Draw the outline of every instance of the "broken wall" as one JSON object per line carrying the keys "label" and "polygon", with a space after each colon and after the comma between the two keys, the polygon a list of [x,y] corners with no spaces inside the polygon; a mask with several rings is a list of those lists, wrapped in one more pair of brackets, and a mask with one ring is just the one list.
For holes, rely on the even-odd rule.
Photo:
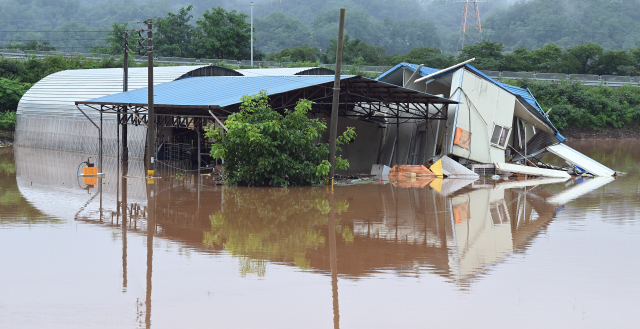
{"label": "broken wall", "polygon": [[[511,130],[513,120],[514,108],[516,99],[513,95],[492,83],[464,69],[460,69],[453,74],[453,83],[451,89],[452,99],[461,101],[457,106],[457,112],[450,116],[453,120],[447,133],[450,144],[450,154],[483,163],[504,162],[505,158],[505,149],[491,145],[491,135],[495,123]],[[456,126],[472,133],[469,150],[453,144]]]}

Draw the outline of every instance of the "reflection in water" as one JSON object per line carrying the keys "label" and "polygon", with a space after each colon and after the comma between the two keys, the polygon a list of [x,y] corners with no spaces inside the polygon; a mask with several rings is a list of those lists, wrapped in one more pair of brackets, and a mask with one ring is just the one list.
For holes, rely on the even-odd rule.
{"label": "reflection in water", "polygon": [[336,245],[336,220],[335,197],[332,189],[329,195],[330,208],[328,222],[328,229],[327,233],[329,237],[330,258],[331,266],[332,289],[333,309],[334,316],[333,320],[335,329],[339,329],[340,316],[339,315],[338,286],[337,250]]}
{"label": "reflection in water", "polygon": [[16,163],[14,159],[14,155],[13,148],[0,148],[0,225],[12,225],[44,223],[58,223],[61,221],[54,217],[48,216],[36,207],[33,206],[23,195],[19,189],[16,180]]}
{"label": "reflection in water", "polygon": [[152,282],[153,260],[153,242],[155,227],[155,215],[156,203],[155,190],[156,184],[151,185],[147,185],[147,196],[149,201],[148,210],[147,243],[147,256],[146,263],[147,261],[146,282],[146,297],[145,304],[146,308],[145,317],[145,328],[151,328],[151,302]]}
{"label": "reflection in water", "polygon": [[[144,304],[140,298],[138,316],[139,326],[151,327],[151,305],[154,239],[166,240],[203,253],[224,253],[237,257],[241,276],[267,277],[270,264],[279,263],[301,271],[320,273],[331,277],[334,328],[339,328],[338,278],[345,280],[357,279],[383,272],[402,277],[418,277],[436,273],[458,289],[469,289],[494,266],[513,254],[525,252],[537,236],[544,232],[562,209],[563,199],[584,202],[579,194],[600,181],[572,181],[543,180],[519,182],[494,182],[454,180],[434,180],[426,184],[368,184],[338,187],[273,189],[265,188],[219,187],[207,176],[165,177],[148,186],[141,176],[141,166],[122,167],[122,176],[115,170],[105,178],[99,188],[85,190],[75,185],[75,173],[65,174],[71,162],[67,154],[50,154],[51,162],[44,164],[33,161],[37,152],[18,149],[16,165],[18,176],[14,183],[0,186],[0,191],[7,195],[7,186],[17,186],[22,194],[22,207],[34,217],[71,218],[81,222],[116,228],[122,233],[122,290],[127,293],[127,236],[146,236],[146,286]],[[51,193],[57,200],[64,198],[64,205],[52,201]]]}
{"label": "reflection in water", "polygon": [[[228,187],[222,189],[220,210],[214,211],[210,218],[210,228],[204,235],[204,244],[215,249],[221,248],[241,258],[241,274],[255,273],[262,277],[265,273],[266,261],[292,263],[301,269],[309,269],[310,265],[306,255],[307,251],[322,248],[326,243],[322,228],[327,224],[327,215],[331,208],[323,189],[252,189]],[[348,201],[335,202],[338,214],[348,207]],[[343,229],[343,235],[348,233]]]}
{"label": "reflection in water", "polygon": [[128,162],[124,161],[122,165],[122,175],[120,179],[121,193],[120,207],[118,209],[118,213],[121,217],[122,233],[122,271],[123,281],[122,279],[123,292],[126,292],[127,286],[127,236],[128,214],[128,196],[127,179],[125,178],[128,174]]}
{"label": "reflection in water", "polygon": [[[332,208],[324,190],[320,188],[258,189],[235,187],[224,187],[210,192],[220,203],[212,203],[208,229],[202,222],[187,229],[177,218],[193,218],[193,212],[188,212],[189,197],[173,203],[168,191],[158,194],[160,210],[157,216],[158,224],[167,236],[196,245],[190,238],[198,235],[190,230],[203,232],[203,247],[212,250],[224,250],[240,258],[240,272],[244,276],[250,273],[265,276],[269,261],[288,264],[301,269],[357,277],[381,271],[391,270],[401,275],[419,275],[426,270],[446,277],[460,285],[467,285],[492,266],[511,254],[525,250],[531,242],[555,216],[557,207],[543,201],[548,195],[542,187],[528,187],[504,189],[490,185],[468,186],[446,197],[429,188],[403,188],[383,184],[336,187],[334,192],[336,207]],[[331,214],[331,209],[335,209],[336,215],[335,223],[328,222],[326,214]],[[340,257],[332,257],[333,245]],[[335,230],[322,228],[335,225]],[[167,182],[159,182],[160,189]]]}

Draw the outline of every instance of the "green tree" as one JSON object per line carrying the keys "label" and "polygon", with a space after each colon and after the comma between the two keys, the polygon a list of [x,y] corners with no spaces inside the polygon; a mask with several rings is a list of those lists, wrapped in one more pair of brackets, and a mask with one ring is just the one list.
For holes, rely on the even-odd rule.
{"label": "green tree", "polygon": [[428,67],[437,68],[445,68],[455,64],[456,58],[450,55],[443,55],[443,51],[441,49],[430,47],[416,47],[406,54],[399,54],[395,53],[384,58],[383,63],[387,65],[395,65],[401,62],[406,62],[410,63],[423,64]]}
{"label": "green tree", "polygon": [[[125,31],[129,30],[129,39],[128,37],[130,55],[134,55],[134,51],[132,51],[138,44],[140,37],[136,31],[133,31],[127,22],[120,24],[114,22],[111,26],[111,30],[107,32],[106,45],[93,47],[89,51],[94,53],[98,53],[116,55],[124,55]],[[141,53],[145,54],[147,50],[142,50]],[[137,56],[137,51],[135,53]]]}
{"label": "green tree", "polygon": [[296,48],[300,45],[312,44],[312,37],[310,28],[297,18],[287,16],[281,12],[275,12],[262,19],[255,19],[254,23],[255,29],[255,39],[254,46],[265,53],[274,53],[289,48]]}
{"label": "green tree", "polygon": [[17,117],[16,112],[11,111],[8,111],[4,112],[0,112],[0,130],[13,131],[15,128]]}
{"label": "green tree", "polygon": [[550,115],[550,119],[558,129],[563,130],[570,127],[583,127],[596,130],[606,127],[620,128],[630,124],[640,124],[640,92],[636,86],[625,86],[618,88],[613,88],[605,86],[594,87],[584,86],[578,81],[563,81],[553,83],[535,80],[519,80],[509,82],[520,87],[526,84],[539,101],[543,108],[554,108]]}
{"label": "green tree", "polygon": [[632,54],[625,50],[608,50],[601,54],[598,58],[597,62],[594,66],[593,73],[601,75],[606,74],[618,74],[623,75],[631,70],[632,71],[634,59]]}
{"label": "green tree", "polygon": [[593,74],[597,69],[598,62],[604,51],[603,47],[594,43],[589,42],[587,43],[567,48],[563,55],[561,66],[563,73],[572,74]]}
{"label": "green tree", "polygon": [[194,39],[195,33],[195,26],[191,25],[190,21],[193,17],[190,13],[193,8],[193,4],[185,8],[183,6],[177,14],[169,12],[166,17],[159,17],[154,20],[154,51],[156,56],[190,57],[194,56],[196,52]]}
{"label": "green tree", "polygon": [[[378,65],[382,63],[383,57],[385,54],[385,50],[383,47],[370,45],[359,39],[351,39],[349,35],[345,35],[343,42],[343,62],[346,64],[354,64],[361,65],[365,64],[374,65]],[[330,45],[328,46],[326,54],[328,63],[335,63],[336,59],[337,43],[337,39],[331,39]]]}
{"label": "green tree", "polygon": [[24,83],[19,81],[5,78],[0,78],[0,112],[12,111],[15,112],[18,104],[22,96],[28,91],[32,84],[28,83]]}
{"label": "green tree", "polygon": [[467,45],[462,49],[458,58],[459,61],[464,61],[472,58],[476,58],[472,65],[480,69],[491,70],[499,70],[502,66],[503,55],[502,52],[505,46],[501,43],[494,42],[487,40],[471,45]]}
{"label": "green tree", "polygon": [[500,70],[507,71],[536,71],[536,66],[532,63],[531,58],[532,57],[529,51],[524,47],[520,47],[511,53],[503,56],[501,65],[500,66]]}
{"label": "green tree", "polygon": [[563,72],[559,70],[560,63],[562,60],[562,48],[554,44],[545,44],[543,47],[536,49],[531,50],[528,57],[530,61],[536,68],[536,72],[545,72],[550,73]]}
{"label": "green tree", "polygon": [[271,53],[267,56],[267,60],[271,61],[286,62],[290,61],[295,62],[309,62],[318,60],[321,56],[321,52],[319,48],[310,46],[306,44],[302,46],[282,49],[281,51]]}
{"label": "green tree", "polygon": [[[224,132],[221,126],[215,129],[211,126],[206,127],[206,136],[213,141],[211,152],[212,157],[223,160],[227,184],[233,185],[268,186],[309,185],[318,182],[328,174],[330,166],[327,160],[329,153],[328,144],[317,142],[322,132],[326,130],[326,124],[318,119],[310,119],[306,116],[311,107],[311,101],[300,100],[294,111],[285,110],[284,115],[270,109],[268,95],[264,91],[252,96],[243,96],[240,111],[229,116],[225,123],[228,131]],[[349,128],[338,140],[339,145],[349,142],[355,135],[353,128]],[[348,169],[348,161],[336,156],[336,169]]]}
{"label": "green tree", "polygon": [[198,57],[205,58],[232,59],[248,59],[250,56],[250,24],[246,22],[247,15],[243,13],[239,13],[234,10],[230,12],[220,7],[215,7],[210,10],[206,10],[202,17],[195,21],[198,27],[197,34]]}

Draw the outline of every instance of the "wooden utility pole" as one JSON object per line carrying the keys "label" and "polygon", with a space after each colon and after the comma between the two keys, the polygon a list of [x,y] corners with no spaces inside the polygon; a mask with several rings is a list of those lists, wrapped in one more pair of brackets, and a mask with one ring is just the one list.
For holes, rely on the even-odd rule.
{"label": "wooden utility pole", "polygon": [[339,29],[338,42],[336,56],[336,66],[333,93],[330,134],[330,148],[329,161],[331,165],[330,174],[331,183],[333,186],[333,180],[335,176],[335,163],[338,122],[338,111],[340,92],[340,84],[341,70],[343,46],[343,34],[344,26],[345,8],[340,9]]}
{"label": "wooden utility pole", "polygon": [[148,175],[152,177],[155,173],[155,165],[156,131],[153,88],[153,47],[152,20],[150,17],[146,22],[148,30],[147,29],[148,43],[147,47],[148,63],[148,108],[147,141],[148,148],[146,165],[147,164]]}
{"label": "wooden utility pole", "polygon": [[[124,61],[123,65],[124,69],[123,84],[123,92],[128,91],[128,58],[129,46],[128,42],[129,32],[125,30],[124,33]],[[127,125],[125,122],[122,126],[122,161],[128,161],[128,136]],[[123,114],[125,119],[127,115],[127,107],[125,104]],[[118,112],[118,124],[120,124],[121,118],[120,112]],[[127,120],[123,121],[127,122]]]}

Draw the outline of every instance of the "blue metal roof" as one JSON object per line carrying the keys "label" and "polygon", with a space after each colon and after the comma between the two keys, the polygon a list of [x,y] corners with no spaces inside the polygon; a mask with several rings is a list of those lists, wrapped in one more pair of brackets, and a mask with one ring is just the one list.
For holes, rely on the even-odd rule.
{"label": "blue metal roof", "polygon": [[[269,94],[275,94],[334,81],[334,76],[270,76],[250,77],[232,76],[210,77],[191,77],[160,84],[154,86],[154,103],[160,105],[207,106],[207,105],[223,107],[239,103],[243,95],[252,95],[264,90]],[[89,100],[87,103],[147,104],[148,88],[145,87],[131,91],[101,97]],[[340,79],[355,77],[352,75],[342,75]]]}
{"label": "blue metal roof", "polygon": [[[375,80],[379,81],[387,75],[402,67],[410,69],[410,70],[415,72],[419,65],[402,62],[385,72],[376,78]],[[440,71],[437,69],[435,69],[423,66],[420,70],[419,75],[420,73],[423,77],[424,76]]]}
{"label": "blue metal roof", "polygon": [[[464,67],[477,74],[505,90],[515,96],[520,97],[526,102],[534,108],[556,133],[554,135],[560,142],[564,142],[566,139],[559,132],[545,114],[543,110],[539,105],[535,98],[529,90],[496,81],[469,64],[465,64]],[[404,67],[411,69],[415,72],[418,66],[419,65],[406,63],[403,62],[395,66],[386,72],[379,76],[376,80],[379,80],[388,75],[399,68]],[[438,72],[441,70],[426,67],[422,67],[419,73],[424,76]],[[435,79],[448,74],[459,69],[459,66],[448,71],[443,72],[431,78]]]}

